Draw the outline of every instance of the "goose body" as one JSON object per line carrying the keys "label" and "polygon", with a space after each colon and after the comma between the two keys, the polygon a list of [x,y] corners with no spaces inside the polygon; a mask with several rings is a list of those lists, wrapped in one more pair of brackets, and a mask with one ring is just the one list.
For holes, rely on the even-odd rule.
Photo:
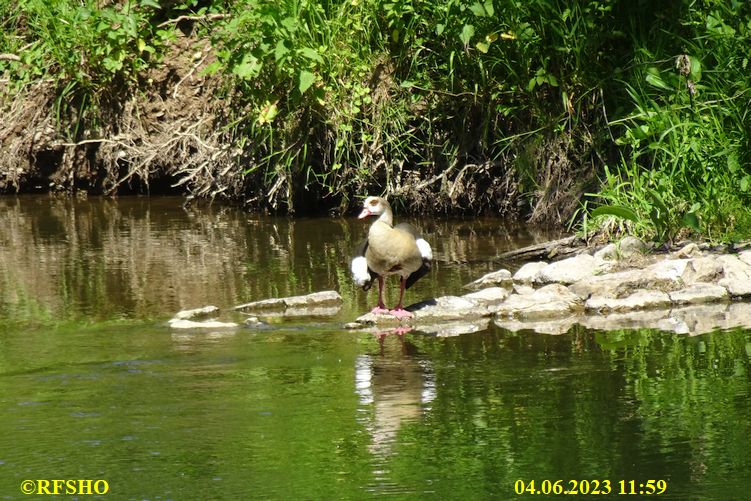
{"label": "goose body", "polygon": [[[378,305],[373,309],[373,313],[389,313],[398,318],[413,316],[410,312],[404,310],[402,305],[404,290],[410,287],[420,278],[429,272],[432,259],[432,249],[415,228],[405,223],[393,226],[393,214],[389,204],[384,198],[371,196],[364,201],[363,210],[357,218],[361,219],[371,216],[379,216],[369,229],[368,236],[358,250],[357,254],[352,261],[351,268],[355,283],[368,291],[377,278],[379,285]],[[388,275],[398,275],[400,279],[400,297],[397,305],[392,311],[385,307],[382,296],[384,280]]]}

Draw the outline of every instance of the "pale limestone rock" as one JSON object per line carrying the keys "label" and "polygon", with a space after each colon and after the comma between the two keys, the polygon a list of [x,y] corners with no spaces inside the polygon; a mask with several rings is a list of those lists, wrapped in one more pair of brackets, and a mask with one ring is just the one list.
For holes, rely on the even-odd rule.
{"label": "pale limestone rock", "polygon": [[510,284],[512,280],[512,276],[511,272],[505,269],[501,269],[484,275],[480,278],[464,286],[466,288],[473,290],[481,289],[485,287],[506,284]]}
{"label": "pale limestone rock", "polygon": [[475,300],[468,299],[464,297],[450,296],[444,296],[412,305],[407,309],[414,314],[415,321],[432,320],[464,320],[472,318],[478,318],[491,316],[492,312],[487,305]]}
{"label": "pale limestone rock", "polygon": [[724,301],[729,299],[728,291],[722,286],[710,283],[697,282],[683,289],[677,291],[673,291],[668,293],[671,301],[676,304],[691,304]]}
{"label": "pale limestone rock", "polygon": [[439,337],[451,337],[478,332],[485,330],[489,327],[490,319],[486,317],[472,321],[455,321],[431,323],[416,326],[414,330]]}
{"label": "pale limestone rock", "polygon": [[533,294],[535,291],[534,287],[533,287],[529,285],[518,284],[514,284],[513,288],[513,292],[517,294],[524,295]]}
{"label": "pale limestone rock", "polygon": [[539,270],[537,274],[533,277],[533,282],[537,284],[543,284],[556,283],[568,285],[588,277],[595,275],[598,269],[597,260],[592,256],[588,254],[580,254],[576,256],[551,263]]}
{"label": "pale limestone rock", "polygon": [[500,287],[489,287],[478,291],[463,295],[463,298],[485,304],[498,304],[507,298],[510,294],[507,289]]}
{"label": "pale limestone rock", "polygon": [[621,298],[629,296],[636,290],[645,289],[667,291],[679,289],[683,287],[682,275],[686,272],[689,260],[683,259],[669,259],[656,262],[643,269],[634,269],[618,272],[592,276],[581,280],[569,286],[570,290],[584,300],[590,297],[613,298]]}
{"label": "pale limestone rock", "polygon": [[726,288],[731,296],[738,297],[751,295],[751,266],[734,255],[722,255],[717,258],[717,262],[723,267],[723,277],[717,283]]}
{"label": "pale limestone rock", "polygon": [[668,307],[671,303],[670,298],[666,292],[651,290],[637,290],[627,297],[621,298],[602,297],[596,296],[590,297],[585,303],[586,310],[605,311],[629,311],[650,308]]}
{"label": "pale limestone rock", "polygon": [[540,262],[532,262],[524,264],[513,276],[513,281],[521,283],[531,283],[539,271],[549,264],[541,260]]}
{"label": "pale limestone rock", "polygon": [[596,251],[594,254],[595,259],[606,261],[616,260],[618,256],[618,253],[616,245],[611,243]]}
{"label": "pale limestone rock", "polygon": [[338,292],[334,291],[322,291],[300,296],[296,296],[281,298],[272,298],[243,304],[234,307],[235,310],[249,311],[272,310],[282,310],[287,308],[300,310],[302,309],[329,306],[336,306],[342,304],[342,299]]}
{"label": "pale limestone rock", "polygon": [[641,239],[631,236],[627,236],[620,241],[617,245],[618,249],[618,254],[623,258],[628,258],[636,255],[645,253],[647,250],[647,246]]}
{"label": "pale limestone rock", "polygon": [[559,284],[551,284],[526,295],[511,295],[498,307],[497,312],[498,316],[516,317],[526,319],[535,319],[566,315],[581,309],[581,300],[564,286]]}
{"label": "pale limestone rock", "polygon": [[183,310],[175,314],[173,318],[178,320],[187,319],[191,319],[211,315],[219,311],[218,307],[211,305],[200,308],[185,310]]}
{"label": "pale limestone rock", "polygon": [[695,243],[691,242],[675,252],[673,254],[675,258],[694,258],[701,257],[703,254],[699,246]]}
{"label": "pale limestone rock", "polygon": [[237,323],[231,322],[222,322],[213,320],[197,321],[186,319],[173,319],[169,321],[169,326],[173,329],[233,329],[239,326]]}
{"label": "pale limestone rock", "polygon": [[690,259],[687,264],[686,268],[681,276],[685,284],[690,284],[706,282],[715,282],[722,276],[723,270],[723,266],[718,262],[716,258],[707,256]]}
{"label": "pale limestone rock", "polygon": [[751,249],[746,251],[741,252],[738,254],[738,258],[743,262],[747,264],[751,265]]}

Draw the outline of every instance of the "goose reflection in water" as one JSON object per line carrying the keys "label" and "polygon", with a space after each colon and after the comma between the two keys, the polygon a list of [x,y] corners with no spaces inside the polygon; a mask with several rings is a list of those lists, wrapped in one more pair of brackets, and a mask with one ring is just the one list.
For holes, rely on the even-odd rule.
{"label": "goose reflection in water", "polygon": [[402,423],[418,419],[436,397],[435,383],[432,368],[427,360],[417,357],[417,347],[405,339],[404,334],[410,329],[401,328],[376,334],[379,344],[379,354],[363,354],[356,358],[356,390],[360,399],[361,409],[368,413],[367,425],[372,441],[369,447],[370,452],[381,457],[388,457]]}

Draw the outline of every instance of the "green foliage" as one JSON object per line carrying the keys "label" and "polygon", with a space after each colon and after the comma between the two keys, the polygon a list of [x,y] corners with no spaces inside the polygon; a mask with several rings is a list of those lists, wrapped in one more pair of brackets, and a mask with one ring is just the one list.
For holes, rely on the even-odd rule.
{"label": "green foliage", "polygon": [[[473,211],[468,185],[475,183],[476,194],[505,183],[514,189],[488,195],[491,204],[517,206],[500,198],[514,195],[532,202],[548,189],[545,178],[567,175],[571,185],[600,173],[603,182],[584,207],[611,206],[587,217],[596,227],[620,218],[619,228],[663,241],[690,234],[720,241],[749,235],[751,176],[749,38],[751,34],[751,8],[744,3],[678,1],[655,6],[645,1],[585,0],[580,2],[493,0],[426,2],[411,0],[307,0],[212,2],[183,1],[167,6],[147,0],[102,5],[93,1],[45,3],[40,0],[24,0],[18,5],[0,0],[0,53],[19,54],[22,61],[0,60],[0,76],[20,87],[43,78],[56,81],[59,120],[74,118],[73,137],[101,116],[100,104],[142,87],[144,72],[160,63],[176,34],[174,18],[184,13],[199,19],[210,13],[222,14],[213,21],[194,23],[199,36],[210,38],[216,57],[204,72],[224,81],[223,91],[214,97],[227,102],[226,127],[237,146],[250,191],[273,208],[317,207],[320,201],[346,208],[353,196],[368,191],[387,192],[396,197],[418,194]],[[539,146],[555,140],[571,146],[556,153]],[[485,165],[466,174],[463,167]],[[564,157],[551,164],[550,154]]]}
{"label": "green foliage", "polygon": [[[751,198],[751,156],[749,149],[751,122],[747,109],[751,101],[751,79],[746,71],[747,57],[743,55],[751,34],[751,16],[746,8],[738,6],[735,11],[701,13],[692,11],[690,25],[694,30],[690,38],[678,39],[688,52],[669,59],[644,49],[639,52],[646,60],[636,69],[632,84],[622,82],[634,109],[623,118],[612,121],[611,125],[622,131],[616,143],[622,147],[622,158],[617,174],[608,172],[604,188],[598,197],[610,204],[626,207],[638,215],[632,228],[636,233],[663,241],[673,239],[680,230],[716,240],[726,240],[751,236],[748,224]],[[730,25],[739,19],[746,20],[735,29]]]}

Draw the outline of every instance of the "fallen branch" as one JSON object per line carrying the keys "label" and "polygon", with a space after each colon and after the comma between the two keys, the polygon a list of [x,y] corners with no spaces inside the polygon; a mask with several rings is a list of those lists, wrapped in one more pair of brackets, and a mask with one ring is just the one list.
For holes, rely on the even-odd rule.
{"label": "fallen branch", "polygon": [[157,26],[158,28],[162,28],[170,25],[180,23],[178,22],[186,20],[193,21],[209,21],[219,19],[223,19],[231,16],[227,14],[214,13],[216,14],[196,15],[186,15],[180,16],[176,18],[168,20],[162,23]]}
{"label": "fallen branch", "polygon": [[19,55],[8,53],[0,53],[0,61],[4,60],[13,61],[21,61],[21,59]]}
{"label": "fallen branch", "polygon": [[500,254],[497,259],[501,260],[506,259],[522,259],[524,260],[538,258],[551,258],[575,253],[581,250],[584,242],[579,236],[574,235],[570,237],[565,238],[533,245],[517,249]]}

